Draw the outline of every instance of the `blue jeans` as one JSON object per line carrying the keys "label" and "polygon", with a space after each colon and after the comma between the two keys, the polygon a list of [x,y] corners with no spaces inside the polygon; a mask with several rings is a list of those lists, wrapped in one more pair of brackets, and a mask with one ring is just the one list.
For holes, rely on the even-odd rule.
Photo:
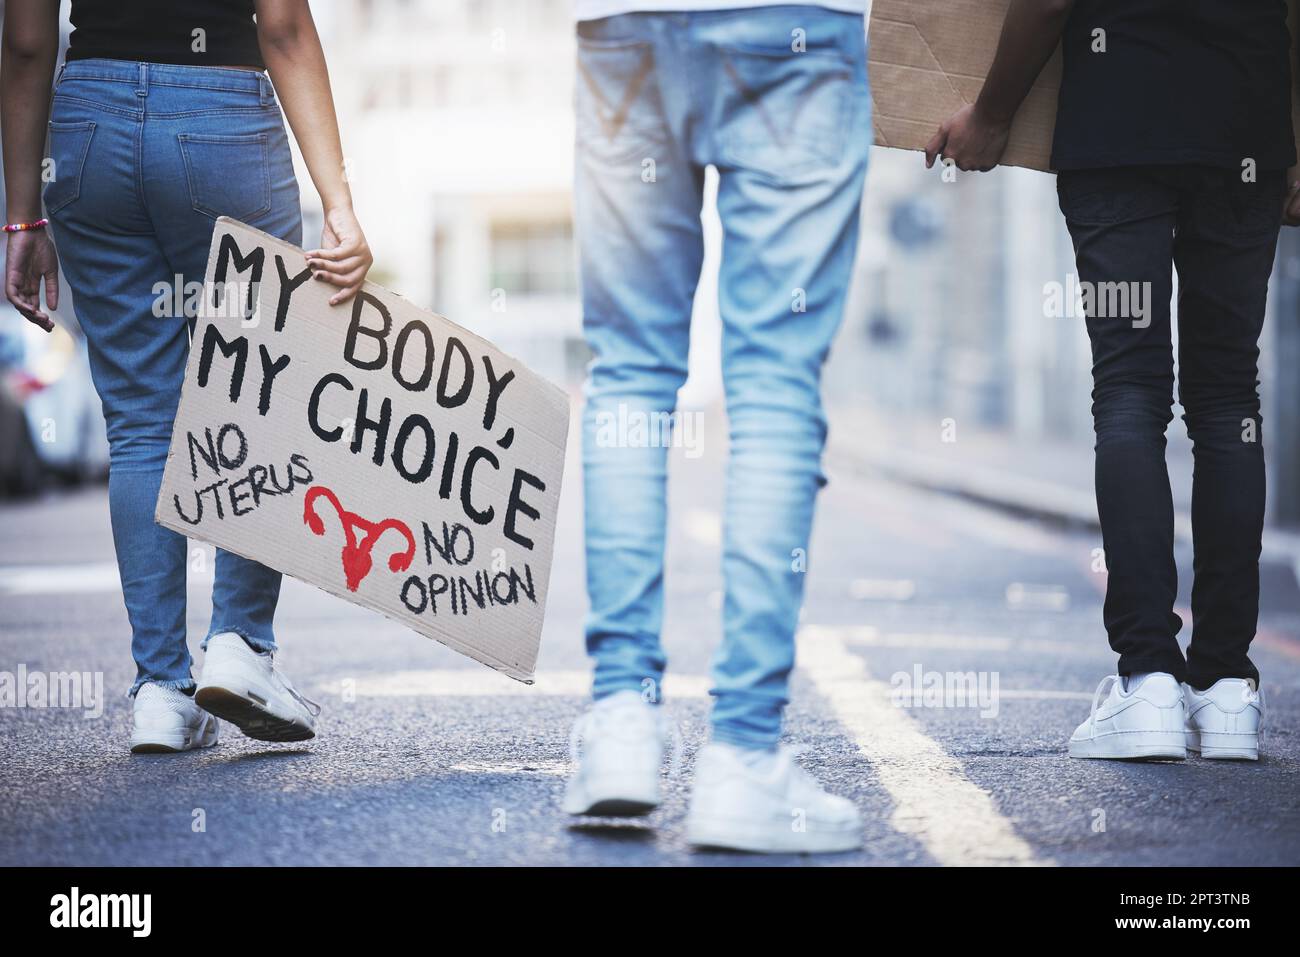
{"label": "blue jeans", "polygon": [[[186,538],[154,523],[154,512],[180,394],[189,345],[188,284],[202,284],[215,218],[227,214],[293,243],[302,242],[299,198],[286,131],[268,77],[252,71],[105,60],[69,62],[56,84],[49,132],[54,176],[43,194],[65,276],[74,294],[76,315],[88,341],[93,379],[103,405],[110,447],[109,505],[123,595],[132,629],[137,676],[131,694],[147,681],[182,689],[194,686],[186,637]],[[210,635],[231,630],[261,650],[275,647],[272,625],[281,576],[258,563],[217,550]]]}
{"label": "blue jeans", "polygon": [[820,374],[841,316],[852,267],[871,130],[863,18],[812,6],[796,5],[693,13],[634,13],[578,24],[576,208],[585,332],[594,354],[587,385],[583,427],[587,579],[591,607],[585,641],[595,663],[594,695],[599,698],[624,689],[656,692],[667,663],[661,644],[666,504],[666,455],[663,441],[609,441],[609,423],[670,414],[686,376],[690,317],[704,250],[700,219],[705,167],[719,170],[718,208],[724,233],[719,298],[723,328],[722,361],[730,435],[723,551],[724,637],[713,664],[713,737],[742,747],[769,747],[778,740],[788,689],[815,495],[825,482],[820,463],[827,427],[820,399]]}

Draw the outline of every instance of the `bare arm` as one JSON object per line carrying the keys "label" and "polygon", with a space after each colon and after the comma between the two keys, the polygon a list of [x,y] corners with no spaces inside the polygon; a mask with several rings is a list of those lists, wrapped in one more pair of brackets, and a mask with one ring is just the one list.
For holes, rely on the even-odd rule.
{"label": "bare arm", "polygon": [[344,171],[344,161],[326,62],[307,0],[256,0],[259,45],[267,67],[324,208],[325,225],[320,248],[308,252],[308,261],[319,278],[342,288],[331,300],[332,304],[345,301],[359,289],[373,258],[352,208],[352,196]]}
{"label": "bare arm", "polygon": [[[3,160],[7,208],[5,222],[33,222],[41,217],[41,174],[49,113],[51,85],[58,52],[58,0],[10,0],[5,6],[0,61],[0,134],[3,138]],[[5,283],[6,297],[24,316],[49,332],[54,324],[41,307],[40,292],[43,285],[48,309],[58,308],[57,258],[46,229],[8,234]]]}
{"label": "bare arm", "polygon": [[951,158],[961,170],[987,170],[996,166],[1005,150],[1011,124],[1015,114],[1057,46],[1076,0],[1011,0],[1004,22],[996,54],[980,94],[975,103],[962,108],[940,127],[926,148],[927,167],[932,166],[937,156]]}

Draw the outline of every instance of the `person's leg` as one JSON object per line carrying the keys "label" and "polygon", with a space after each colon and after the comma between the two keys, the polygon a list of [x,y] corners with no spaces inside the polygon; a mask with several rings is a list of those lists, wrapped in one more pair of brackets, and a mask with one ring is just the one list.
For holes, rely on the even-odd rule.
{"label": "person's leg", "polygon": [[[723,365],[730,440],[724,532],[724,640],[713,662],[713,735],[716,741],[747,748],[771,748],[779,739],[805,578],[800,556],[807,550],[817,492],[825,482],[820,461],[827,430],[819,393],[822,368],[841,318],[854,260],[871,127],[862,18],[811,7],[745,11],[731,16],[702,15],[696,23],[698,43],[716,65],[710,129],[712,157],[720,172],[718,206],[724,232],[719,294],[723,333]],[[803,31],[806,50],[791,49],[796,31]]]}
{"label": "person's leg", "polygon": [[1258,672],[1247,655],[1257,622],[1259,597],[1259,562],[1265,505],[1265,469],[1258,388],[1258,340],[1264,320],[1268,279],[1273,266],[1285,180],[1281,172],[1262,174],[1255,183],[1243,183],[1236,171],[1206,171],[1180,214],[1174,252],[1179,278],[1179,392],[1194,453],[1192,513],[1194,544],[1193,631],[1188,653],[1188,682],[1196,689],[1206,689],[1224,677],[1258,680]]}
{"label": "person's leg", "polygon": [[[166,81],[151,84],[148,93],[149,122],[144,142],[144,158],[149,173],[143,190],[167,258],[169,275],[185,284],[203,282],[216,215],[229,215],[295,245],[302,245],[302,227],[298,191],[286,130],[268,79],[247,73],[227,78],[219,71],[153,67],[153,75]],[[256,649],[267,651],[275,649],[273,621],[281,583],[280,573],[252,560],[218,549],[216,556],[212,619],[203,646],[213,635],[234,632]],[[216,89],[210,84],[215,83],[228,83],[232,89]]]}
{"label": "person's leg", "polygon": [[186,539],[154,523],[154,514],[188,350],[185,320],[154,315],[154,284],[168,277],[169,266],[137,191],[136,136],[139,128],[134,91],[129,83],[86,77],[79,68],[70,67],[58,85],[52,112],[51,150],[56,176],[45,195],[64,274],[72,290],[75,313],[88,342],[93,380],[103,406],[110,449],[109,505],[123,596],[132,630],[132,653],[138,669],[131,695],[147,682],[184,690],[194,687],[186,641]]}
{"label": "person's leg", "polygon": [[628,423],[668,421],[687,373],[690,316],[702,258],[701,209],[704,171],[688,155],[689,93],[674,31],[675,15],[632,14],[579,23],[576,95],[575,211],[585,334],[593,353],[582,420],[587,584],[590,606],[585,641],[595,666],[592,706],[575,727],[573,738],[582,740],[581,755],[566,789],[563,807],[566,813],[627,816],[647,813],[661,802],[660,774],[665,733],[660,686],[666,662],[661,643],[666,505],[667,445],[643,428],[634,433]]}
{"label": "person's leg", "polygon": [[666,446],[625,434],[625,423],[644,415],[652,422],[676,409],[677,393],[686,376],[692,302],[702,260],[701,210],[703,170],[692,163],[685,142],[684,78],[673,62],[673,35],[665,16],[626,15],[578,24],[577,125],[575,211],[585,335],[594,355],[586,387],[583,438],[586,563],[590,612],[586,627],[586,646],[595,663],[594,695],[598,700],[622,690],[634,690],[656,701],[666,660],[660,643],[666,512]]}
{"label": "person's leg", "polygon": [[1182,681],[1186,667],[1176,636],[1182,622],[1172,609],[1177,595],[1172,498],[1165,459],[1165,430],[1172,417],[1173,364],[1169,308],[1172,284],[1173,235],[1179,194],[1157,173],[1142,169],[1062,172],[1058,178],[1060,204],[1073,240],[1079,283],[1086,293],[1087,325],[1093,356],[1093,413],[1096,438],[1096,493],[1108,574],[1104,619],[1112,649],[1119,655],[1119,674],[1165,672]]}
{"label": "person's leg", "polygon": [[[147,112],[141,151],[147,173],[141,188],[175,281],[187,284],[203,281],[215,219],[225,214],[298,245],[302,240],[298,195],[284,122],[267,78],[255,72],[151,64],[141,71],[141,99]],[[274,661],[275,638],[272,625],[281,579],[280,574],[254,561],[219,551],[216,562],[212,621],[203,645],[206,654],[194,701],[207,712],[234,724],[246,735],[259,740],[294,741],[313,737],[320,707],[299,694]]]}

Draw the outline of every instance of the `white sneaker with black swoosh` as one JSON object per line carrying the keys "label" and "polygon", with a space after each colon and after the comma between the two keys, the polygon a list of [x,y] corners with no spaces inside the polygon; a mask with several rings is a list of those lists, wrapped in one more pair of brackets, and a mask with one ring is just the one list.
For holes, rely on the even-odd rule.
{"label": "white sneaker with black swoosh", "polygon": [[208,642],[203,670],[194,699],[203,709],[235,725],[247,736],[259,740],[282,742],[305,740],[315,736],[315,722],[322,708],[295,690],[285,675],[274,667],[274,653],[256,651],[236,633],[228,632],[213,636]]}
{"label": "white sneaker with black swoosh", "polygon": [[1169,673],[1153,672],[1125,681],[1117,675],[1106,676],[1095,691],[1090,717],[1076,729],[1069,742],[1069,756],[1076,758],[1126,759],[1131,760],[1186,759],[1184,731],[1185,710],[1182,686]]}

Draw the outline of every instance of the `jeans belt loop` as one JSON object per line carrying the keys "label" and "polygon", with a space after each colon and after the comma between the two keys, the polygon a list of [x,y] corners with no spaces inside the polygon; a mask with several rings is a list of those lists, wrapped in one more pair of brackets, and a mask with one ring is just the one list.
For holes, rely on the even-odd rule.
{"label": "jeans belt loop", "polygon": [[136,95],[143,98],[148,96],[149,82],[149,64],[141,61],[138,65],[138,83]]}

